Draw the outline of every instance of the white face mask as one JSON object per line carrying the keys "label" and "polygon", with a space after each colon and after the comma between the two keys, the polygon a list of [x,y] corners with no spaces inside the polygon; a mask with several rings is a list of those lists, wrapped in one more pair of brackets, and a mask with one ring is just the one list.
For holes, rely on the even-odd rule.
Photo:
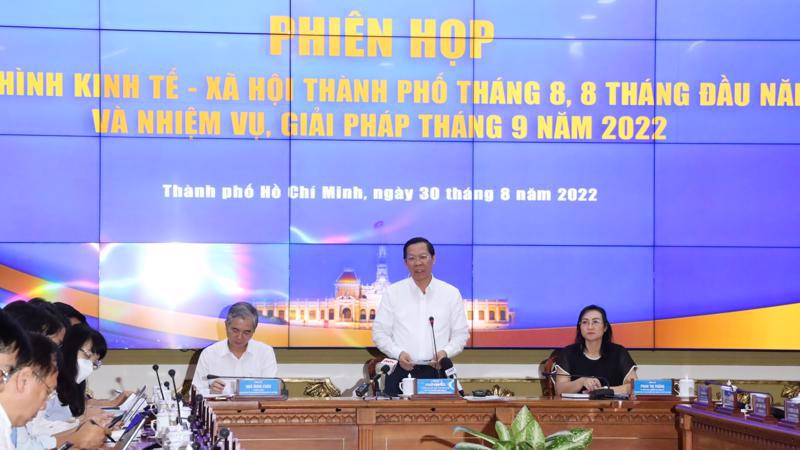
{"label": "white face mask", "polygon": [[91,360],[79,358],[77,361],[78,370],[75,381],[79,384],[86,380],[93,372],[93,364]]}

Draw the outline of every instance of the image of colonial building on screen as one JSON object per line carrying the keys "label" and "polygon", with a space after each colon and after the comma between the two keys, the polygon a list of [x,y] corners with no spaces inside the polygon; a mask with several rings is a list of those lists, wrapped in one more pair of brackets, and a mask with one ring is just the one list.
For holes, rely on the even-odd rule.
{"label": "image of colonial building on screen", "polygon": [[[383,293],[391,283],[386,258],[386,246],[379,246],[375,280],[370,284],[364,284],[353,269],[345,268],[334,282],[334,296],[326,298],[300,298],[287,301],[261,302],[253,302],[256,308],[262,316],[297,325],[313,327],[340,328],[367,329],[371,328]],[[473,329],[500,329],[507,328],[514,322],[514,312],[508,307],[508,301],[503,299],[464,299],[468,321]]]}

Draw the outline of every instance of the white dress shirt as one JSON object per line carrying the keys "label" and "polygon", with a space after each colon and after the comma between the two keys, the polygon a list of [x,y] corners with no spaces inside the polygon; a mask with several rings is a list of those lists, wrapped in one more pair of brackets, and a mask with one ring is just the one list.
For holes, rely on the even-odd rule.
{"label": "white dress shirt", "polygon": [[0,405],[0,450],[14,450],[15,447],[11,439],[12,426],[9,418],[1,403]]}
{"label": "white dress shirt", "polygon": [[429,317],[434,317],[436,351],[443,350],[452,358],[462,351],[469,337],[469,330],[462,296],[457,288],[433,277],[424,294],[410,277],[390,285],[382,297],[373,326],[373,340],[377,347],[389,357],[397,359],[402,351],[408,352],[414,362],[430,361],[434,356],[434,344]]}
{"label": "white dress shirt", "polygon": [[277,363],[273,349],[268,345],[258,341],[250,340],[244,353],[239,359],[228,349],[227,339],[215,343],[204,349],[201,353],[195,371],[193,379],[193,385],[200,390],[207,391],[209,387],[209,382],[206,377],[210,374],[217,375],[221,377],[275,377],[277,372]]}
{"label": "white dress shirt", "polygon": [[57,441],[53,435],[74,429],[79,425],[79,420],[73,417],[68,406],[62,405],[59,399],[56,397],[47,401],[45,409],[38,412],[36,416],[22,427],[17,427],[17,433],[16,450],[43,450],[56,448]]}

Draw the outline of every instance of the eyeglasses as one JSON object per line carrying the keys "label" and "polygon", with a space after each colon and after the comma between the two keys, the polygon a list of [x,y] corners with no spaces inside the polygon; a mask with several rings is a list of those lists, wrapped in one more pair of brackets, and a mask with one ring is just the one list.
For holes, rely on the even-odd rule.
{"label": "eyeglasses", "polygon": [[99,369],[102,365],[102,361],[98,359],[92,359],[97,357],[91,352],[83,348],[79,348],[79,350],[86,358],[92,362],[94,370],[95,370]]}
{"label": "eyeglasses", "polygon": [[6,369],[0,369],[0,380],[2,380],[2,384],[6,384],[9,380],[12,375],[13,375],[17,368],[13,366],[10,366]]}
{"label": "eyeglasses", "polygon": [[56,397],[57,393],[56,388],[58,387],[56,386],[51,386],[47,384],[44,377],[39,374],[35,373],[34,372],[34,377],[42,383],[47,389],[47,396],[46,400],[48,401],[52,400]]}
{"label": "eyeglasses", "polygon": [[428,254],[422,254],[420,255],[416,255],[408,256],[406,257],[406,261],[410,263],[413,263],[417,261],[424,262],[428,261],[430,259],[430,255]]}

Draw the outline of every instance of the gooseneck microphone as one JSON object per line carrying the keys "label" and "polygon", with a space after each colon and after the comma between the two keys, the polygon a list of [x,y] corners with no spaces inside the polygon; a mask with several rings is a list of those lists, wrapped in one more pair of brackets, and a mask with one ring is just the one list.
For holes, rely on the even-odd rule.
{"label": "gooseneck microphone", "polygon": [[[436,346],[436,332],[433,326],[434,324],[433,316],[429,316],[431,317],[428,317],[428,321],[431,325],[431,336],[433,339],[433,358],[431,358],[432,361],[436,361],[436,357],[439,353],[439,347]],[[442,376],[441,372],[442,371],[437,369],[437,372],[440,378]]]}
{"label": "gooseneck microphone", "polygon": [[202,394],[196,394],[194,397],[192,404],[192,414],[197,418],[199,418],[201,414],[201,406],[203,401],[203,397]]}
{"label": "gooseneck microphone", "polygon": [[173,387],[175,394],[176,400],[178,397],[177,384],[175,380],[175,376],[176,372],[174,369],[171,369],[167,372],[170,377],[172,381]]}
{"label": "gooseneck microphone", "polygon": [[462,386],[459,380],[458,381],[456,370],[451,359],[448,357],[443,357],[440,363],[443,370],[447,378],[454,380],[456,384],[459,393],[463,398],[464,394],[464,391]]}
{"label": "gooseneck microphone", "polygon": [[[433,341],[433,356],[432,360],[436,360],[438,353],[438,348],[436,343],[434,323],[435,323],[434,318],[435,317],[431,316],[429,318],[429,323],[431,328],[431,332]],[[437,377],[441,378],[441,369],[437,369]]]}
{"label": "gooseneck microphone", "polygon": [[152,368],[155,372],[157,379],[159,390],[162,400],[166,400],[165,399],[164,393],[162,387],[162,383],[160,379],[159,371],[159,365],[155,363],[152,367]]}
{"label": "gooseneck microphone", "polygon": [[217,438],[213,445],[210,448],[214,449],[215,448],[223,441],[227,439],[231,431],[227,428],[221,428],[220,430]]}
{"label": "gooseneck microphone", "polygon": [[177,407],[177,420],[178,424],[182,424],[181,411],[181,407],[180,398],[178,394],[177,388],[177,384],[175,380],[175,375],[176,373],[174,369],[169,369],[168,373],[172,381],[174,393],[174,399],[176,403]]}

